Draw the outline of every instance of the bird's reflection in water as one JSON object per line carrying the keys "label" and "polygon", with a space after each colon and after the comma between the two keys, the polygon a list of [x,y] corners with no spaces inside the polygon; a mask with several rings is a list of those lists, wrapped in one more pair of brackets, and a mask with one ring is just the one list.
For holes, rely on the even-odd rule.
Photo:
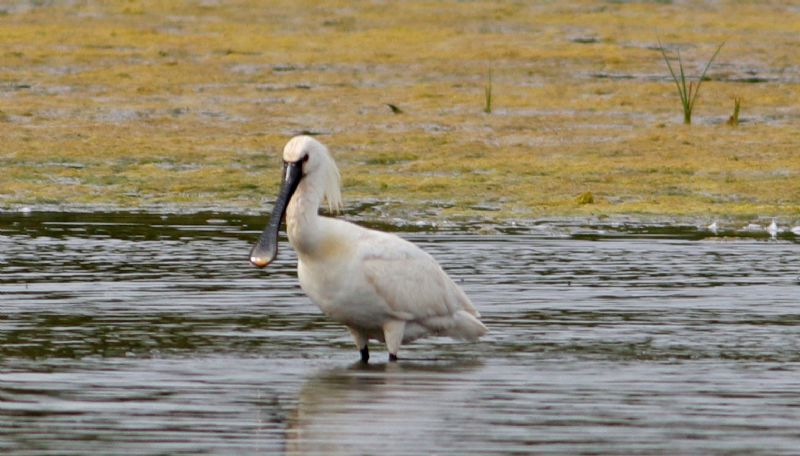
{"label": "bird's reflection in water", "polygon": [[288,454],[427,454],[448,447],[448,441],[458,438],[469,430],[453,428],[452,417],[459,415],[460,425],[469,411],[455,409],[470,403],[470,398],[476,394],[479,384],[472,374],[480,370],[482,362],[464,360],[447,364],[404,362],[373,365],[356,364],[349,367],[321,371],[310,377],[300,391],[296,410],[290,415],[286,435],[286,449]]}

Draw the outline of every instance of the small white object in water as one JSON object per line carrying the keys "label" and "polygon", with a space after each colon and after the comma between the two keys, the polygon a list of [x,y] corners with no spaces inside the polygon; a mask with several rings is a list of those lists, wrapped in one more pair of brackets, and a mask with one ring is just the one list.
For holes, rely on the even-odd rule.
{"label": "small white object in water", "polygon": [[715,220],[712,224],[708,225],[707,229],[716,235],[718,232],[718,225],[716,221]]}
{"label": "small white object in water", "polygon": [[770,235],[771,237],[775,238],[777,235],[779,231],[778,227],[774,219],[773,218],[771,224],[767,227],[767,231]]}
{"label": "small white object in water", "polygon": [[21,208],[20,209],[19,211],[24,214],[30,214],[32,211],[33,210],[29,207],[26,206]]}
{"label": "small white object in water", "polygon": [[798,236],[800,236],[800,226],[794,226],[796,227],[792,227],[790,231],[794,234]]}

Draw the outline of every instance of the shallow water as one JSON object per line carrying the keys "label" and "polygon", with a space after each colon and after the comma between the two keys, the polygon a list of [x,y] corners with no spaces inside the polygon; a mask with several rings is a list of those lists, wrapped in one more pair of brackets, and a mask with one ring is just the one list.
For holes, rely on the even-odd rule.
{"label": "shallow water", "polygon": [[491,334],[479,343],[467,344],[438,339],[417,342],[400,352],[409,359],[387,365],[381,345],[373,345],[373,365],[363,368],[344,328],[325,319],[297,287],[292,251],[285,242],[278,261],[263,272],[250,266],[245,258],[265,219],[225,214],[169,215],[126,214],[0,213],[0,450],[7,454],[434,454],[796,454],[800,441],[800,242],[789,234],[773,241],[762,235],[716,237],[688,227],[588,226],[555,221],[501,228],[493,235],[454,230],[401,233],[433,254],[479,306]]}

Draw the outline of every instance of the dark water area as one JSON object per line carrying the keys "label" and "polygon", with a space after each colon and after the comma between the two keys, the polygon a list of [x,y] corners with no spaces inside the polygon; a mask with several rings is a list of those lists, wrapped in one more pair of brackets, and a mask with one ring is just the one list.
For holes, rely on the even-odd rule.
{"label": "dark water area", "polygon": [[246,257],[266,218],[226,214],[36,213],[0,213],[0,450],[4,454],[540,454],[798,454],[800,436],[800,240],[787,232],[774,239],[763,233],[712,233],[686,226],[602,225],[542,221],[484,230],[403,226],[399,234],[431,252],[474,301],[491,333],[477,344],[430,338],[404,347],[400,363],[387,364],[384,348],[373,344],[373,364],[364,368],[345,328],[327,320],[298,288],[293,250],[284,241],[278,261],[263,271],[250,266]]}

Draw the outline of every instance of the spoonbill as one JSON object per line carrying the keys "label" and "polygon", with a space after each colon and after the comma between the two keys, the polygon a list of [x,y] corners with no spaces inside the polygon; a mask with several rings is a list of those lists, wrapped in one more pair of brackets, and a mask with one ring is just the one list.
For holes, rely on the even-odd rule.
{"label": "spoonbill", "polygon": [[296,136],[287,143],[283,151],[284,168],[281,187],[267,226],[250,252],[250,263],[262,269],[276,258],[278,251],[278,235],[281,223],[285,217],[288,238],[298,257],[298,276],[301,287],[313,302],[330,318],[345,325],[349,330],[364,363],[369,359],[368,340],[384,341],[391,361],[397,361],[400,345],[431,335],[473,341],[486,334],[487,329],[479,319],[480,315],[467,296],[451,279],[431,256],[413,244],[395,235],[365,228],[340,219],[321,216],[317,213],[324,198],[331,212],[341,208],[340,173],[326,146],[310,136]]}

